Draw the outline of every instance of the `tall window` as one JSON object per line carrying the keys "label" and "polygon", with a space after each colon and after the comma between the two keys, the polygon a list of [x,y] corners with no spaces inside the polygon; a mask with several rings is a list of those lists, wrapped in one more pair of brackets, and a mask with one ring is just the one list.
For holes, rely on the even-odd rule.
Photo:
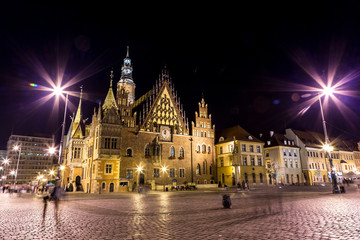
{"label": "tall window", "polygon": [[203,174],[206,174],[207,165],[205,160],[203,163]]}
{"label": "tall window", "polygon": [[261,183],[263,183],[263,174],[261,173],[259,174],[260,182]]}
{"label": "tall window", "polygon": [[106,164],[105,169],[105,173],[110,174],[112,173],[112,164]]}
{"label": "tall window", "polygon": [[242,144],[242,151],[246,151],[246,145],[244,144]]}
{"label": "tall window", "polygon": [[200,164],[197,164],[196,171],[196,175],[200,175],[201,171],[200,172],[201,168],[200,170]]}
{"label": "tall window", "polygon": [[253,183],[256,183],[256,177],[255,173],[252,173]]}
{"label": "tall window", "polygon": [[251,157],[251,166],[255,166],[255,161],[254,157]]}
{"label": "tall window", "polygon": [[288,164],[287,159],[284,159],[285,168],[286,167],[288,167]]}
{"label": "tall window", "polygon": [[260,153],[260,146],[257,146],[257,152]]}
{"label": "tall window", "polygon": [[145,148],[145,156],[150,156],[150,148],[148,144],[147,144]]}
{"label": "tall window", "polygon": [[295,167],[298,168],[298,162],[299,161],[295,160]]}
{"label": "tall window", "polygon": [[80,154],[81,148],[75,147],[73,149],[73,158],[80,158]]}
{"label": "tall window", "polygon": [[185,177],[185,173],[184,175],[185,169],[184,168],[180,168],[179,171],[179,177],[184,178]]}
{"label": "tall window", "polygon": [[253,152],[254,151],[253,146],[254,145],[250,145],[250,152]]}
{"label": "tall window", "polygon": [[179,153],[179,157],[184,158],[184,148],[182,147],[180,147]]}
{"label": "tall window", "polygon": [[290,158],[289,162],[290,164],[290,168],[294,167],[293,166],[293,162]]}
{"label": "tall window", "polygon": [[127,169],[126,174],[126,178],[128,179],[132,179],[133,177],[133,170],[131,169]]}
{"label": "tall window", "polygon": [[223,154],[223,147],[220,147],[219,152],[220,150],[220,154]]}
{"label": "tall window", "polygon": [[213,173],[212,165],[210,165],[209,170],[209,174],[212,175]]}
{"label": "tall window", "polygon": [[212,152],[211,151],[211,147],[209,145],[208,147],[208,153]]}
{"label": "tall window", "polygon": [[117,139],[116,138],[112,138],[111,141],[111,149],[116,149],[117,147]]}
{"label": "tall window", "polygon": [[174,146],[171,146],[170,149],[170,157],[174,158],[175,156],[175,150]]}
{"label": "tall window", "polygon": [[243,165],[246,166],[247,166],[247,157],[243,157]]}
{"label": "tall window", "polygon": [[175,169],[174,168],[170,168],[169,173],[170,178],[171,177],[175,177]]}
{"label": "tall window", "polygon": [[[197,145],[197,152],[200,152],[200,145]],[[221,147],[220,148],[221,150]]]}
{"label": "tall window", "polygon": [[105,138],[105,144],[104,148],[106,149],[110,149],[110,138]]}
{"label": "tall window", "polygon": [[202,146],[202,152],[205,153],[206,153],[206,145],[204,143]]}
{"label": "tall window", "polygon": [[154,150],[154,154],[152,155],[156,156],[159,156],[160,152],[160,147],[157,145],[156,145],[153,150]]}
{"label": "tall window", "polygon": [[224,162],[223,158],[220,158],[220,166],[223,167],[224,166]]}
{"label": "tall window", "polygon": [[260,158],[258,158],[258,166],[262,166],[262,159]]}
{"label": "tall window", "polygon": [[154,168],[154,177],[157,178],[160,176],[160,169],[158,168]]}

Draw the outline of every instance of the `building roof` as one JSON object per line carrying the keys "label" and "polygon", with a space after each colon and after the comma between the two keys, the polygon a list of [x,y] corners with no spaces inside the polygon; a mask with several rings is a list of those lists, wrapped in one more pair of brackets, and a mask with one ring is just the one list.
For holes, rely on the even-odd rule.
{"label": "building roof", "polygon": [[[222,142],[223,142],[233,141],[235,136],[236,140],[250,141],[263,143],[263,141],[262,141],[253,135],[248,132],[239,125],[237,125],[235,126],[221,130],[218,136],[217,143]],[[223,137],[223,141],[218,140]]]}
{"label": "building roof", "polygon": [[[305,145],[307,147],[321,148],[324,144],[325,140],[325,135],[317,132],[305,131],[296,130],[292,129],[292,130],[301,140]],[[358,151],[357,143],[352,141],[345,140],[338,137],[339,138],[334,138],[329,136],[330,144],[332,146],[333,146],[335,151]]]}
{"label": "building roof", "polygon": [[260,135],[260,139],[265,142],[264,148],[278,146],[293,147],[297,147],[299,146],[295,145],[294,141],[287,138],[283,134],[272,132],[274,131],[270,131],[268,132]]}

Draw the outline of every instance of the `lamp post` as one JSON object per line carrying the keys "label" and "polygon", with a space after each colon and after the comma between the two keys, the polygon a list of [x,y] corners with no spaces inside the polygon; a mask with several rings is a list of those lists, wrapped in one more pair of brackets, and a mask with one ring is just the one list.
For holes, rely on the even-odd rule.
{"label": "lamp post", "polygon": [[19,152],[18,157],[16,168],[16,172],[14,174],[14,193],[16,190],[16,186],[18,171],[18,167],[20,158],[21,150],[21,146],[17,145],[16,144],[13,148],[13,150],[17,151]]}
{"label": "lamp post", "polygon": [[191,137],[189,140],[191,143],[191,181],[193,184],[193,143],[192,145],[193,140]]}
{"label": "lamp post", "polygon": [[167,169],[165,166],[163,168],[162,166],[163,178],[163,191],[165,191],[165,176]]}
{"label": "lamp post", "polygon": [[64,111],[64,115],[62,127],[61,137],[59,149],[59,155],[58,162],[57,175],[56,180],[60,180],[60,170],[61,162],[63,147],[64,135],[66,120],[67,105],[68,101],[68,93],[66,93],[65,107]]}
{"label": "lamp post", "polygon": [[[333,163],[331,155],[331,152],[333,148],[330,145],[330,143],[327,132],[325,119],[324,116],[321,98],[322,95],[320,93],[318,96],[320,106],[322,121],[323,129],[325,137],[325,144],[323,148],[326,151],[325,156],[328,155],[330,166],[331,172],[331,176],[333,188],[333,193],[338,193],[340,192],[338,188],[336,176],[334,169]],[[329,94],[331,93],[331,89],[329,88],[327,88],[323,90],[324,94]]]}

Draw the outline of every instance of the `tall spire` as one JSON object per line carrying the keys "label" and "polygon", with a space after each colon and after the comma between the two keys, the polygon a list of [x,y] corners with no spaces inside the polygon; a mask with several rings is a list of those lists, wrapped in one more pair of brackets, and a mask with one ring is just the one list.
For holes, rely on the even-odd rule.
{"label": "tall spire", "polygon": [[129,46],[127,46],[127,49],[126,56],[124,59],[123,64],[121,68],[121,76],[117,87],[118,95],[122,88],[124,88],[127,93],[128,91],[129,102],[134,104],[135,100],[135,88],[136,86],[133,80],[133,76],[132,75],[133,69],[132,65],[131,60],[129,57]]}
{"label": "tall spire", "polygon": [[110,72],[110,88],[112,88],[113,76],[114,78],[113,71],[113,67]]}
{"label": "tall spire", "polygon": [[110,73],[110,84],[109,88],[108,93],[104,101],[104,103],[102,107],[103,110],[105,111],[113,107],[117,108],[117,107],[115,99],[112,88],[112,82],[113,74],[113,70],[111,70]]}
{"label": "tall spire", "polygon": [[74,123],[79,123],[81,121],[82,117],[82,113],[81,109],[82,99],[83,91],[83,87],[81,84],[80,88],[81,92],[80,90],[80,98],[78,107],[75,117]]}

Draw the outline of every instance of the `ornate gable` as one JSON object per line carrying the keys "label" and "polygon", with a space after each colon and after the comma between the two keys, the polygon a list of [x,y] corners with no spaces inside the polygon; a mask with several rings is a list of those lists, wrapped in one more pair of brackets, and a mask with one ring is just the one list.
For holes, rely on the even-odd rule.
{"label": "ornate gable", "polygon": [[181,116],[180,111],[171,92],[168,82],[164,81],[161,88],[152,105],[143,123],[142,124],[141,129],[148,131],[159,131],[161,125],[171,126],[173,133],[178,134],[184,134],[186,133],[184,121]]}

